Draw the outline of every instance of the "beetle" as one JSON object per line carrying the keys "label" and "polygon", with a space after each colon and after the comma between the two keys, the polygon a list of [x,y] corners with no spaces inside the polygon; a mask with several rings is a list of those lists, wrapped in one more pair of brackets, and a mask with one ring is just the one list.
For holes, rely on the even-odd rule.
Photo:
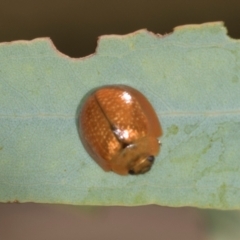
{"label": "beetle", "polygon": [[80,111],[78,120],[80,137],[84,147],[93,159],[106,171],[112,171],[120,175],[135,174],[140,174],[148,172],[154,163],[155,157],[159,152],[161,144],[158,139],[163,133],[159,120],[151,104],[143,94],[137,90],[127,85],[108,85],[96,89],[87,97]]}

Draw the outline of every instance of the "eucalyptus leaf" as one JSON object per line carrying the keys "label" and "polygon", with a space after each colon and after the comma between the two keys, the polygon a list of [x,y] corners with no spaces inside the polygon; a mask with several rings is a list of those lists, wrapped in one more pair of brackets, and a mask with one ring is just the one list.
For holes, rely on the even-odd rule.
{"label": "eucalyptus leaf", "polygon": [[[72,59],[58,52],[49,38],[42,38],[31,41],[20,41],[0,44],[0,202],[24,202],[59,203],[82,205],[118,205],[129,206],[151,204],[170,206],[192,206],[204,208],[233,209],[240,209],[240,41],[229,38],[222,22],[188,25],[176,28],[172,34],[161,36],[142,30],[123,36],[112,35],[101,37],[95,54],[79,59]],[[83,147],[79,138],[77,124],[77,110],[82,98],[93,88],[111,84],[125,84],[137,88],[148,98],[155,108],[163,127],[162,148],[151,171],[145,175],[124,177],[110,172],[106,173],[93,161]]]}

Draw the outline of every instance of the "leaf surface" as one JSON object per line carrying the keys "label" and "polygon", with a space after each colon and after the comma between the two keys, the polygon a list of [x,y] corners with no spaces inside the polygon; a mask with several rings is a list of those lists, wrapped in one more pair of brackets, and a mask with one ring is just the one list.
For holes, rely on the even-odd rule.
{"label": "leaf surface", "polygon": [[[20,41],[0,44],[0,202],[25,202],[60,203],[84,205],[121,205],[126,206],[152,204],[171,206],[192,206],[205,208],[240,209],[240,42],[229,38],[221,22],[198,25],[188,25],[176,28],[172,34],[161,36],[142,30],[123,36],[114,35],[100,37],[96,54],[80,59],[72,59],[58,52],[49,39],[36,39],[32,41]],[[88,155],[80,142],[76,123],[77,111],[81,100],[87,92],[96,87],[108,84],[126,84],[136,88],[146,95],[156,110],[163,128],[162,149],[151,171],[145,175],[124,177],[111,173],[105,173]]]}

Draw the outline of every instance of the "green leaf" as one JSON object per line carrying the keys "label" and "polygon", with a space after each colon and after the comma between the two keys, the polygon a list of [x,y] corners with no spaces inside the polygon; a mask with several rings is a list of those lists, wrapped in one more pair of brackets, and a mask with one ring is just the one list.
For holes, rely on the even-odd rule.
{"label": "green leaf", "polygon": [[[173,33],[165,36],[155,35],[145,30],[141,30],[125,36],[104,36],[100,38],[96,54],[80,59],[72,59],[57,52],[50,39],[36,39],[32,41],[19,41],[11,43],[1,43],[0,48],[0,197],[0,202],[17,201],[22,202],[61,203],[85,205],[132,205],[155,204],[170,206],[193,206],[205,208],[240,209],[240,42],[229,38],[222,23],[208,23],[200,25],[189,25],[176,28]],[[89,156],[84,149],[79,139],[76,122],[76,112],[82,98],[90,89],[107,84],[125,84],[135,87],[146,95],[155,108],[163,127],[162,149],[152,170],[145,175],[124,177],[111,173],[104,172]]]}

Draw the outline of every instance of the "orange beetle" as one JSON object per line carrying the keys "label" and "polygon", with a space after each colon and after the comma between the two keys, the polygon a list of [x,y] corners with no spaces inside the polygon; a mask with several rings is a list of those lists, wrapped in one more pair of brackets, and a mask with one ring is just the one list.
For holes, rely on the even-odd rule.
{"label": "orange beetle", "polygon": [[79,129],[80,137],[85,148],[94,160],[106,171],[113,171],[118,174],[122,175],[133,174],[139,174],[144,173],[150,170],[156,156],[160,149],[160,143],[158,139],[162,134],[162,129],[156,114],[152,106],[145,96],[137,90],[131,87],[124,85],[109,85],[97,89],[88,96],[81,109],[79,116]]}

